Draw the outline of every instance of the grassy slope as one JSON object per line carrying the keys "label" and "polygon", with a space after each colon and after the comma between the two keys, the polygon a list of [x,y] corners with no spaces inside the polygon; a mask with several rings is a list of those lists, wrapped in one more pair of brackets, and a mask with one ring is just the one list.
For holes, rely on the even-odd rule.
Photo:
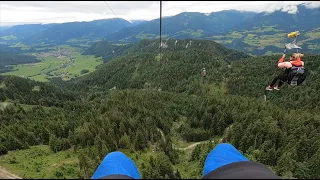
{"label": "grassy slope", "polygon": [[[6,168],[12,172],[24,178],[35,178],[39,179],[44,178],[46,179],[51,178],[76,178],[79,171],[78,163],[78,159],[74,153],[70,150],[54,153],[50,150],[49,146],[43,145],[33,146],[26,150],[10,151],[6,156],[0,156],[0,165]],[[64,176],[58,176],[63,172]]]}
{"label": "grassy slope", "polygon": [[[55,178],[77,178],[79,172],[78,159],[75,153],[72,152],[72,150],[61,151],[57,153],[53,153],[47,145],[39,145],[37,146],[31,146],[30,149],[23,150],[11,151],[6,155],[0,157],[0,166],[3,166],[11,172],[20,176],[24,178]],[[181,173],[183,175],[182,178],[187,178],[191,177],[196,178],[200,178],[200,174],[198,173],[200,166],[200,162],[189,162],[190,157],[192,152],[194,148],[184,151],[180,151],[179,155],[182,160],[179,164],[173,166],[174,170],[178,169]],[[145,151],[133,152],[129,150],[120,150],[124,153],[134,161],[137,166],[139,170],[141,175],[142,163],[148,163],[150,157],[154,157],[164,152],[158,151],[152,151],[151,147]],[[64,176],[59,176],[60,172],[62,172]]]}

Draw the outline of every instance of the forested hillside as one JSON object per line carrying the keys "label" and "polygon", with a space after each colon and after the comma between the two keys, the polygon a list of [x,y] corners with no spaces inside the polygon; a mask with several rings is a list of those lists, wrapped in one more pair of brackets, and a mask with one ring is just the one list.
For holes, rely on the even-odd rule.
{"label": "forested hillside", "polygon": [[127,51],[131,46],[132,48],[133,44],[121,44],[119,45],[111,43],[104,41],[98,41],[100,42],[95,43],[91,46],[85,50],[84,55],[94,55],[97,57],[102,57],[104,61],[105,62],[119,56],[125,55],[125,51]]}
{"label": "forested hillside", "polygon": [[[231,61],[240,58],[249,56],[244,53],[239,52],[232,49],[225,48],[225,47],[213,41],[204,40],[190,39],[179,40],[170,38],[170,39],[163,41],[161,45],[163,54],[170,57],[171,56],[167,54],[171,54],[185,52],[192,52],[197,51],[197,54],[201,53],[206,56],[206,54],[213,56],[219,57],[219,58],[223,57],[227,61]],[[150,40],[146,39],[134,44],[127,44],[119,45],[104,41],[101,41],[94,44],[83,53],[86,55],[94,55],[98,57],[102,57],[106,61],[118,57],[124,56],[128,56],[151,53],[159,56],[160,50],[159,51],[160,43],[159,39],[157,40]]]}
{"label": "forested hillside", "polygon": [[[277,68],[276,63],[280,59],[281,55],[277,56],[268,56],[249,58],[242,61],[233,62],[230,71],[230,76],[228,86],[229,93],[249,97],[262,98],[265,92],[266,85],[272,81],[274,77],[283,72],[283,70]],[[286,108],[300,109],[311,110],[315,108],[319,111],[320,99],[318,92],[320,88],[319,80],[320,62],[320,55],[315,55],[307,54],[303,59],[305,63],[307,78],[302,86],[294,86],[284,85],[279,92],[266,92],[268,101],[271,101]],[[290,59],[287,56],[287,61]]]}
{"label": "forested hillside", "polygon": [[[143,178],[200,178],[204,161],[207,154],[221,139],[234,145],[251,160],[263,163],[281,176],[287,178],[320,178],[318,169],[320,160],[320,139],[319,90],[320,56],[307,54],[304,58],[308,76],[305,83],[298,87],[285,85],[280,91],[267,92],[267,101],[264,100],[265,87],[281,70],[276,69],[276,64],[281,55],[254,57],[226,48],[215,42],[189,39],[181,40],[170,39],[163,44],[162,54],[160,59],[158,40],[146,40],[136,44],[120,47],[101,42],[89,48],[86,53],[103,57],[106,63],[93,72],[65,83],[55,82],[59,87],[18,78],[5,76],[0,85],[0,91],[6,98],[18,102],[0,109],[0,144],[1,154],[9,154],[4,162],[20,169],[19,159],[10,154],[12,150],[23,149],[40,144],[49,145],[52,152],[62,152],[68,149],[79,158],[74,171],[59,166],[50,177],[55,178],[73,177],[78,178],[89,178],[107,153],[116,150],[125,152],[135,161]],[[175,148],[178,142],[187,143],[211,140],[215,142],[199,145],[192,150],[183,150]],[[28,102],[25,97],[34,100],[32,108],[24,107]],[[27,167],[39,170],[40,165],[34,163]],[[207,76],[201,77],[202,68],[206,68]],[[18,95],[8,97],[11,91]],[[45,97],[50,98],[42,104]],[[7,90],[11,86],[14,90]]]}
{"label": "forested hillside", "polygon": [[0,101],[4,101],[8,100],[23,104],[33,105],[50,106],[58,106],[62,108],[63,102],[69,101],[73,101],[81,98],[82,94],[81,93],[64,90],[55,86],[51,84],[44,84],[44,83],[31,80],[19,77],[13,76],[0,76]]}
{"label": "forested hillside", "polygon": [[[200,90],[199,84],[194,82],[201,81],[212,83],[222,83],[226,84],[226,91],[230,94],[259,98],[263,99],[265,93],[264,89],[274,78],[284,70],[276,68],[276,64],[282,54],[277,55],[245,58],[249,56],[224,47],[212,41],[194,40],[177,40],[171,39],[166,42],[167,48],[163,48],[161,62],[159,56],[159,42],[150,40],[143,41],[136,45],[127,48],[122,54],[124,57],[120,57],[102,66],[95,72],[81,78],[75,80],[74,87],[79,90],[88,90],[92,88],[98,89],[101,91],[115,87],[120,89],[133,88],[142,88],[146,87],[171,91],[176,92],[192,92]],[[310,109],[319,105],[319,97],[316,92],[319,88],[319,84],[315,83],[319,77],[318,73],[320,65],[319,56],[306,54],[304,58],[306,69],[308,76],[304,86],[298,87],[283,86],[283,91],[277,92],[268,92],[267,99],[278,104],[282,103],[284,107],[290,108],[290,107]],[[90,52],[94,55],[108,57],[106,53],[111,52],[109,44],[102,42],[88,49],[87,53]],[[207,78],[202,78],[201,73],[201,68],[206,68],[207,74]],[[121,50],[116,51],[121,54]],[[295,96],[288,96],[290,94]]]}

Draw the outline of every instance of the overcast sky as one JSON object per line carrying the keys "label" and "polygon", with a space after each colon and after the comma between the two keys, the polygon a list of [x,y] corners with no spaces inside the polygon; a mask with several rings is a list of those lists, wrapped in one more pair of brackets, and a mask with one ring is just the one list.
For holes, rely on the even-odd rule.
{"label": "overcast sky", "polygon": [[[89,21],[97,19],[115,18],[115,16],[106,4],[108,4],[119,18],[123,18],[127,20],[150,20],[159,18],[159,11],[160,1],[106,1],[107,3],[100,1],[0,1],[0,25],[28,24],[33,23],[58,23],[78,21]],[[163,1],[163,16],[170,16],[178,14],[182,12],[197,12],[208,13],[231,9],[242,10],[257,12],[273,12],[276,10],[281,10],[290,13],[296,13],[297,9],[297,5],[304,3],[310,8],[320,7],[320,1]]]}

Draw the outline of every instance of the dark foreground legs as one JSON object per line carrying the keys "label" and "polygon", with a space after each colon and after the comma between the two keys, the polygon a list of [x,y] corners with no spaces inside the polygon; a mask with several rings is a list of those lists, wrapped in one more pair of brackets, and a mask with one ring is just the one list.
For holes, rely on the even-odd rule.
{"label": "dark foreground legs", "polygon": [[222,144],[218,144],[208,155],[205,161],[203,173],[203,176],[205,176],[212,171],[216,169],[225,165],[230,164],[236,162],[244,161],[248,161],[248,159],[241,154],[235,147],[230,144],[226,143],[220,143]]}
{"label": "dark foreground legs", "polygon": [[[221,143],[216,146],[208,155],[205,161],[203,170],[203,174],[202,179],[282,179],[275,174],[263,164],[250,161],[239,152],[235,147],[230,144],[226,143]],[[93,175],[91,179],[141,179],[139,172],[136,166],[133,161],[121,152],[111,152],[106,156]]]}

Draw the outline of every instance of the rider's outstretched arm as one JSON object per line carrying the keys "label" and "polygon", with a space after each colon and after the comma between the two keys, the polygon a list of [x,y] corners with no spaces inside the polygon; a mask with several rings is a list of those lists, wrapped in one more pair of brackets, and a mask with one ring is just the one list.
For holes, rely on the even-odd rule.
{"label": "rider's outstretched arm", "polygon": [[280,59],[279,58],[278,65],[276,65],[280,68],[291,68],[292,66],[293,65],[289,62],[285,62],[284,59],[285,61],[285,55],[286,57],[285,51]]}
{"label": "rider's outstretched arm", "polygon": [[278,63],[278,64],[284,62],[286,54],[284,52],[282,56],[279,60]]}

